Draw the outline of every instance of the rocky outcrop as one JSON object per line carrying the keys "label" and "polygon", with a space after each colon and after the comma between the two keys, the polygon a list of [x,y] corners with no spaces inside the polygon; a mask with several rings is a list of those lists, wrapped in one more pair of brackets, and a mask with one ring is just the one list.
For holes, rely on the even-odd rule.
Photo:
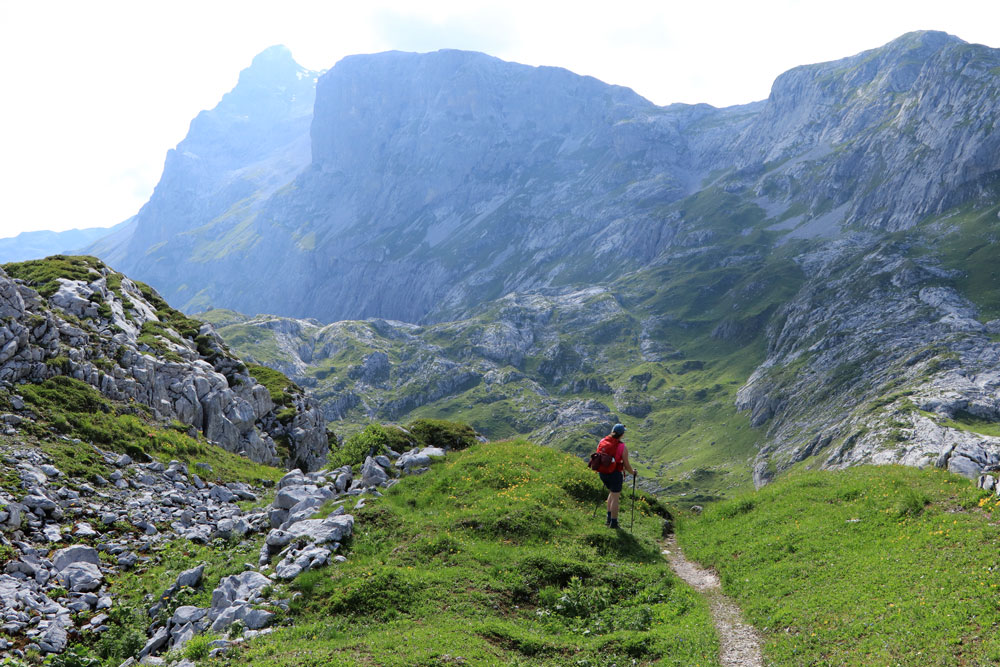
{"label": "rocky outcrop", "polygon": [[[305,397],[295,396],[294,415],[288,424],[281,424],[267,388],[257,383],[242,362],[232,356],[209,325],[202,325],[171,310],[150,288],[139,285],[92,258],[69,259],[58,256],[46,262],[52,269],[66,262],[87,274],[87,279],[55,278],[48,289],[53,292],[47,299],[25,283],[0,270],[0,312],[5,320],[0,328],[0,382],[39,382],[62,374],[90,384],[111,400],[146,404],[158,418],[186,423],[222,448],[274,466],[287,464],[277,454],[275,438],[282,437],[288,440],[292,464],[313,471],[325,461],[328,440],[320,407]],[[24,265],[12,265],[11,271],[22,270]]]}
{"label": "rocky outcrop", "polygon": [[748,414],[752,424],[766,428],[769,444],[757,458],[758,484],[766,481],[778,471],[813,456],[830,468],[868,463],[938,466],[974,479],[998,461],[1000,439],[947,425],[947,421],[966,413],[984,421],[1000,421],[1000,405],[996,397],[1000,387],[1000,345],[989,338],[988,327],[977,319],[978,309],[950,284],[957,275],[939,266],[932,257],[914,257],[906,245],[859,239],[801,255],[800,262],[810,275],[805,288],[780,309],[772,325],[767,358],[737,394],[737,406]]}

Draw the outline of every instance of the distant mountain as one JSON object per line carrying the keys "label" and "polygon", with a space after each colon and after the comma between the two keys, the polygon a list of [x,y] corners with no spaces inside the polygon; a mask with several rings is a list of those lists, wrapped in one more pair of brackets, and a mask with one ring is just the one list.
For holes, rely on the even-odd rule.
{"label": "distant mountain", "polygon": [[[503,397],[508,422],[524,433],[557,423],[568,401],[593,400],[618,416],[634,403],[648,452],[662,462],[685,458],[684,475],[712,476],[714,461],[753,460],[758,483],[791,465],[844,465],[867,461],[941,464],[971,476],[1000,461],[1000,440],[989,440],[989,424],[1000,419],[996,372],[1000,286],[994,273],[1000,176],[1000,52],[936,32],[917,32],[847,59],[796,68],[778,77],[767,101],[739,107],[656,106],[628,90],[555,68],[532,68],[469,52],[387,53],[346,58],[319,78],[311,108],[312,80],[281,48],[260,55],[219,107],[196,118],[189,136],[170,155],[158,190],[133,221],[134,229],[100,251],[109,261],[157,286],[188,311],[217,307],[296,318],[252,320],[244,331],[308,329],[307,338],[281,337],[258,358],[281,367],[296,366],[340,407],[355,393],[354,420],[389,414],[412,377],[473,373],[477,384],[418,391],[411,408],[485,419],[497,394],[470,395],[499,377],[526,379]],[[364,327],[339,327],[361,337],[353,344],[329,341],[302,318],[408,322],[420,326],[410,347],[384,344]],[[385,388],[365,389],[335,357],[347,348],[385,353],[391,370]],[[583,364],[564,381],[545,377],[548,357],[565,353]],[[697,432],[697,457],[675,441]],[[427,350],[440,375],[413,360]],[[599,304],[600,308],[599,324],[577,312]],[[564,444],[593,427],[556,433]],[[597,302],[578,296],[597,286],[605,292]]]}
{"label": "distant mountain", "polygon": [[108,228],[101,227],[69,230],[60,232],[44,231],[23,232],[14,237],[0,238],[0,263],[14,262],[42,258],[52,255],[69,252],[88,246],[100,239],[121,229],[125,223]]}
{"label": "distant mountain", "polygon": [[[89,249],[117,266],[137,266],[146,278],[166,285],[168,280],[180,277],[179,262],[205,263],[229,246],[229,241],[242,237],[248,220],[252,220],[263,201],[286,184],[310,162],[308,130],[311,121],[317,72],[308,71],[296,64],[287,49],[276,45],[255,57],[250,67],[241,72],[237,86],[211,111],[203,111],[192,121],[187,137],[167,155],[163,175],[148,203],[129,221],[131,232]],[[193,288],[173,281],[170,293],[185,302],[191,301]]]}

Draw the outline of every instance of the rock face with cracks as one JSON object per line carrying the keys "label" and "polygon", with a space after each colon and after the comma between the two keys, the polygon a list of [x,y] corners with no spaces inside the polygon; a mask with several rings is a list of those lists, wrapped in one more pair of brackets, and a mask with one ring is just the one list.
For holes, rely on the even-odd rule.
{"label": "rock face with cracks", "polygon": [[[268,389],[253,378],[246,366],[229,352],[210,326],[188,319],[171,309],[153,290],[118,273],[91,257],[57,257],[7,267],[15,275],[29,276],[25,281],[0,271],[0,383],[37,382],[62,374],[90,384],[111,400],[126,402],[133,401],[149,406],[155,416],[189,425],[223,448],[263,463],[316,469],[324,462],[328,444],[323,415],[317,404],[299,392],[284,392],[282,399],[292,411],[292,417],[279,420],[276,413],[285,406],[276,406]],[[44,269],[67,272],[72,278],[49,278],[41,285],[31,278]],[[275,440],[288,442],[288,460],[279,455]],[[45,298],[33,285],[51,295]]]}

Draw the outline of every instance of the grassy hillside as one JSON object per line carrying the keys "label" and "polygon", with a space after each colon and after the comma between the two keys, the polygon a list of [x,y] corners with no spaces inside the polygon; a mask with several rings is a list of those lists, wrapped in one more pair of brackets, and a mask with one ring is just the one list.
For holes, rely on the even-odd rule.
{"label": "grassy hillside", "polygon": [[284,627],[239,649],[223,664],[286,665],[627,665],[716,665],[718,648],[705,603],[674,577],[658,552],[663,508],[652,497],[641,496],[636,506],[634,534],[604,528],[603,509],[595,518],[592,513],[603,497],[596,476],[571,456],[520,441],[483,444],[456,453],[424,475],[405,479],[356,514],[356,534],[345,548],[346,562],[307,573],[272,595],[294,598]]}
{"label": "grassy hillside", "polygon": [[1000,662],[1000,572],[997,568],[999,500],[976,489],[969,480],[945,472],[897,467],[861,467],[838,472],[813,472],[793,475],[765,488],[710,507],[701,517],[684,521],[679,537],[687,556],[719,570],[725,591],[742,606],[746,618],[763,632],[765,657],[774,665],[985,665]]}

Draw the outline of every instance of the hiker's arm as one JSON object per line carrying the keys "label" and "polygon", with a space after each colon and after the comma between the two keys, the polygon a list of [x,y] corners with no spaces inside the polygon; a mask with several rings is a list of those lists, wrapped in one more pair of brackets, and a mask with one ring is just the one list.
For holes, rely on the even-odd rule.
{"label": "hiker's arm", "polygon": [[630,463],[628,450],[626,446],[623,449],[623,464],[624,470],[630,474],[634,475],[636,474]]}

